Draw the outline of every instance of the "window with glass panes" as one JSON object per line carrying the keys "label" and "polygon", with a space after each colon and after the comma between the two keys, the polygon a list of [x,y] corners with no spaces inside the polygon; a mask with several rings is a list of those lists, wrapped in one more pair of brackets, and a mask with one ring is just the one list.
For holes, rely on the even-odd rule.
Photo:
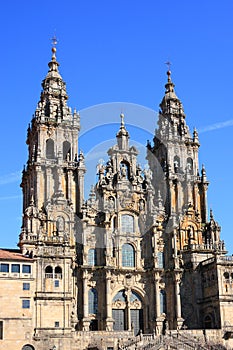
{"label": "window with glass panes", "polygon": [[9,264],[1,263],[0,266],[0,272],[9,272]]}
{"label": "window with glass panes", "polygon": [[166,294],[164,290],[161,290],[160,293],[160,312],[162,313],[166,313]]}
{"label": "window with glass panes", "polygon": [[12,264],[11,267],[11,272],[14,273],[20,273],[20,265],[18,264]]}
{"label": "window with glass panes", "polygon": [[88,295],[88,308],[89,314],[97,314],[98,306],[98,297],[96,289],[93,288],[89,290]]}
{"label": "window with glass panes", "polygon": [[22,268],[22,272],[25,273],[31,273],[31,265],[23,265]]}
{"label": "window with glass panes", "polygon": [[26,299],[27,300],[22,300],[22,308],[30,308],[30,300]]}
{"label": "window with glass panes", "polygon": [[134,267],[135,265],[135,256],[134,247],[130,244],[124,244],[122,247],[122,266],[125,267]]}
{"label": "window with glass panes", "polygon": [[121,228],[122,232],[124,232],[133,233],[134,231],[134,217],[131,215],[126,214],[121,216]]}
{"label": "window with glass panes", "polygon": [[164,266],[164,253],[162,252],[158,252],[157,257],[158,255],[158,266],[159,268],[163,268]]}
{"label": "window with glass panes", "polygon": [[23,282],[23,290],[30,290],[30,283],[25,282],[24,284]]}
{"label": "window with glass panes", "polygon": [[88,254],[88,265],[93,266],[95,266],[97,263],[97,258],[96,249],[89,249]]}

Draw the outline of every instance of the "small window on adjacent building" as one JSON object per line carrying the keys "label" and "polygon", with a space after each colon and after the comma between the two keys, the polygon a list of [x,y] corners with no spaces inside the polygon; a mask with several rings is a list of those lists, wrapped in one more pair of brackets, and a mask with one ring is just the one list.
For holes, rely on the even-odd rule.
{"label": "small window on adjacent building", "polygon": [[20,265],[18,264],[12,264],[11,267],[11,272],[14,273],[20,273]]}
{"label": "small window on adjacent building", "polygon": [[46,266],[45,271],[45,278],[53,278],[53,268],[50,266]]}
{"label": "small window on adjacent building", "polygon": [[56,266],[55,268],[55,272],[54,270],[55,274],[54,277],[58,279],[62,279],[62,268],[60,266]]}
{"label": "small window on adjacent building", "polygon": [[23,265],[22,268],[22,272],[25,273],[31,273],[31,265]]}
{"label": "small window on adjacent building", "polygon": [[55,321],[54,327],[55,326],[57,329],[59,326],[59,321]]}
{"label": "small window on adjacent building", "polygon": [[26,299],[24,300],[22,300],[22,308],[26,309],[30,308],[30,300]]}
{"label": "small window on adjacent building", "polygon": [[30,290],[30,283],[25,283],[27,282],[23,283],[23,290]]}
{"label": "small window on adjacent building", "polygon": [[2,263],[1,265],[0,263],[0,272],[9,272],[9,264]]}
{"label": "small window on adjacent building", "polygon": [[59,287],[59,280],[55,280],[54,283],[54,287]]}
{"label": "small window on adjacent building", "polygon": [[2,341],[3,337],[3,321],[0,321],[0,338]]}

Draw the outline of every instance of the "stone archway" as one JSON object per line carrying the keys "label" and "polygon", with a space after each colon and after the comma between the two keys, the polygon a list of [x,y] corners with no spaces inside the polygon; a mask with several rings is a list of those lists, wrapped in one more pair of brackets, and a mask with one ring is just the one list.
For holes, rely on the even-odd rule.
{"label": "stone archway", "polygon": [[112,303],[112,317],[114,320],[113,330],[120,331],[129,330],[133,329],[136,336],[141,330],[142,332],[144,327],[143,324],[143,307],[142,300],[138,293],[134,291],[119,290],[113,298]]}

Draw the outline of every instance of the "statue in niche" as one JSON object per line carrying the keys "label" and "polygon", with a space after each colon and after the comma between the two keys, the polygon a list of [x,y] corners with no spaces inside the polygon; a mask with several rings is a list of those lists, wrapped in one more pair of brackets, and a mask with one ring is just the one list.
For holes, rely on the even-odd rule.
{"label": "statue in niche", "polygon": [[110,162],[108,162],[106,168],[106,180],[107,184],[111,184],[111,182],[113,178],[113,170]]}
{"label": "statue in niche", "polygon": [[111,195],[108,200],[108,207],[111,211],[112,210],[115,208],[115,202],[113,197]]}
{"label": "statue in niche", "polygon": [[56,228],[58,233],[63,232],[64,230],[64,219],[62,217],[58,217],[56,223]]}
{"label": "statue in niche", "polygon": [[137,176],[136,175],[138,183],[142,183],[143,181],[142,171],[139,165],[138,164],[136,172]]}
{"label": "statue in niche", "polygon": [[140,200],[139,203],[139,210],[142,211],[145,209],[145,205],[143,200]]}
{"label": "statue in niche", "polygon": [[128,169],[126,164],[122,163],[121,162],[120,177],[122,179],[127,179],[128,175],[127,177],[128,174],[127,173]]}

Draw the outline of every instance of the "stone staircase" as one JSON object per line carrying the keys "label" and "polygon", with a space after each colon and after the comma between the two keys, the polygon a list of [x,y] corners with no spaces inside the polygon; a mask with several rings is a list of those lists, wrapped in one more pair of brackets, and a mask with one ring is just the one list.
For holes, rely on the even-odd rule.
{"label": "stone staircase", "polygon": [[193,335],[187,334],[176,332],[167,332],[167,334],[165,335],[156,336],[155,334],[141,334],[137,336],[132,338],[121,344],[119,344],[119,350],[133,350],[137,349],[144,350],[227,350],[224,346],[220,344],[215,344],[205,343],[204,338],[201,340],[196,339]]}

